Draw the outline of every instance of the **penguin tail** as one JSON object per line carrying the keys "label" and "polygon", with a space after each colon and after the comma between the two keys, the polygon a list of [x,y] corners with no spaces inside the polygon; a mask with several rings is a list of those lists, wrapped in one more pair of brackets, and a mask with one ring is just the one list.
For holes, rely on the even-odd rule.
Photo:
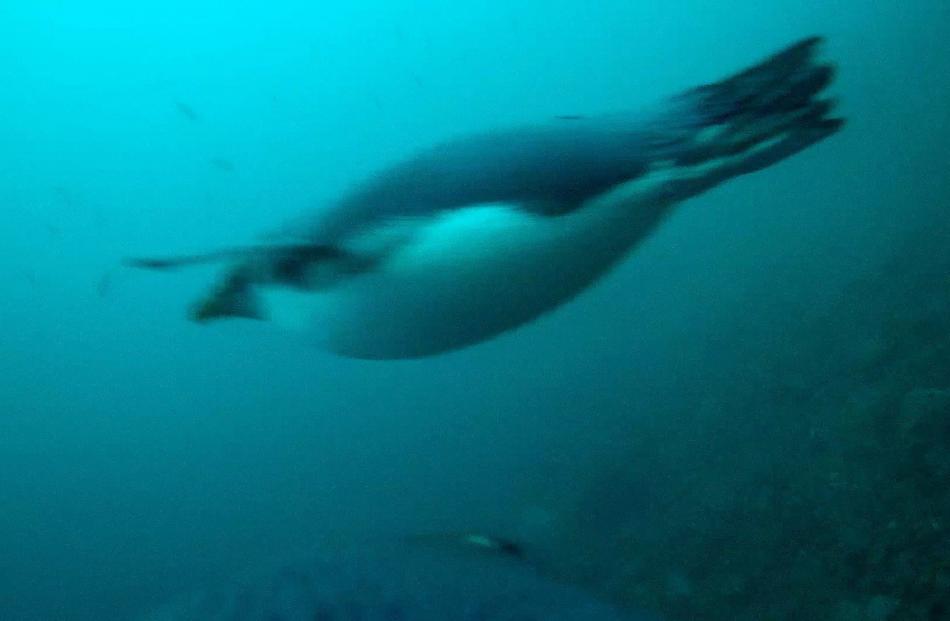
{"label": "penguin tail", "polygon": [[[732,177],[756,171],[781,161],[834,134],[842,128],[845,119],[833,115],[835,101],[823,95],[835,77],[835,66],[817,59],[817,51],[824,39],[810,36],[778,52],[759,63],[724,79],[696,87],[674,97],[669,103],[670,114],[656,143],[656,159],[664,161],[681,173],[681,183],[672,185],[667,189],[678,199],[687,198]],[[702,174],[690,174],[690,169],[702,170]]]}

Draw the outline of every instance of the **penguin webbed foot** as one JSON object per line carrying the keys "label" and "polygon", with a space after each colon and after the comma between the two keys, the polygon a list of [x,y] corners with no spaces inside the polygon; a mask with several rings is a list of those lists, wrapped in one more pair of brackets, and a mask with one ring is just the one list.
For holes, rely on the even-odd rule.
{"label": "penguin webbed foot", "polygon": [[233,274],[228,277],[206,297],[198,301],[189,312],[189,318],[198,323],[206,323],[213,320],[232,318],[239,318],[261,320],[265,318],[257,303],[250,283],[240,275]]}

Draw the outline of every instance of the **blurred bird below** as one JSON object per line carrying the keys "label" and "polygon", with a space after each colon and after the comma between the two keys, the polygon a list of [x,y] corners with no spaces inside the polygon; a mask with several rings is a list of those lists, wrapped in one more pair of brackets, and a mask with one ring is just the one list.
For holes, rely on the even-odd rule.
{"label": "blurred bird below", "polygon": [[525,557],[521,548],[512,542],[478,534],[370,542],[335,546],[309,559],[283,567],[268,575],[210,591],[199,591],[144,616],[142,621],[338,621],[358,619],[369,621],[660,621],[649,614],[618,609],[572,586],[547,577]]}

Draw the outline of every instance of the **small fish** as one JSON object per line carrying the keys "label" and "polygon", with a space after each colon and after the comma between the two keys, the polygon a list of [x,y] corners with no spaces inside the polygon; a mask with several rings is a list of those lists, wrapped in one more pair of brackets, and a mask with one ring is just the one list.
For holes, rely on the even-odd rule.
{"label": "small fish", "polygon": [[181,115],[191,121],[196,121],[200,118],[196,111],[189,105],[181,101],[176,100],[175,103],[176,108]]}
{"label": "small fish", "polygon": [[248,580],[211,592],[199,592],[144,617],[141,621],[309,621],[481,621],[658,621],[648,613],[618,609],[575,586],[556,581],[521,556],[521,546],[485,535],[446,537],[435,545],[409,539],[337,546],[308,559],[284,567],[257,579]]}

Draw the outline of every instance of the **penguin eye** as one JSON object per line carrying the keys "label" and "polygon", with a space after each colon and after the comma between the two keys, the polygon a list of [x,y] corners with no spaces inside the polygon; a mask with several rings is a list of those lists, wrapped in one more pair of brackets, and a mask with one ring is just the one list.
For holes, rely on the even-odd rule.
{"label": "penguin eye", "polygon": [[274,278],[279,282],[294,285],[303,285],[306,272],[306,268],[310,261],[297,257],[286,257],[274,263]]}

